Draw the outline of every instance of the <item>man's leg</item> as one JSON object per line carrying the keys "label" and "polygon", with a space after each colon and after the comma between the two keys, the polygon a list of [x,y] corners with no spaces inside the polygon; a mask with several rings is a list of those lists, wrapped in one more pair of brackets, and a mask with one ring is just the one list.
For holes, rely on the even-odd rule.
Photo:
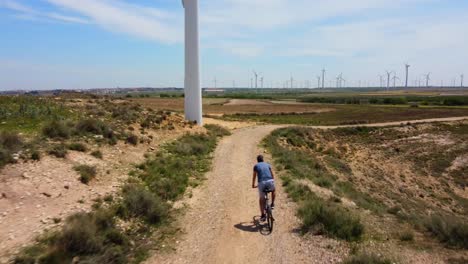
{"label": "man's leg", "polygon": [[265,201],[264,197],[261,196],[259,200],[260,209],[261,213],[261,217],[262,216],[264,215],[265,207]]}
{"label": "man's leg", "polygon": [[272,194],[272,202],[273,206],[275,202],[275,198],[276,196],[275,191],[273,191]]}

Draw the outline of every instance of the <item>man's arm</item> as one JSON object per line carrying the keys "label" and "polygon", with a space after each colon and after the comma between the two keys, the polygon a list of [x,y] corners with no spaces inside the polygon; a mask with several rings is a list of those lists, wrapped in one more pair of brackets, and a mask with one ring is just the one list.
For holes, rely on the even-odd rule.
{"label": "man's arm", "polygon": [[252,188],[256,188],[258,186],[255,186],[255,182],[257,174],[257,173],[254,169],[252,180]]}
{"label": "man's arm", "polygon": [[272,168],[271,167],[271,165],[269,169],[272,177],[274,180],[274,174]]}

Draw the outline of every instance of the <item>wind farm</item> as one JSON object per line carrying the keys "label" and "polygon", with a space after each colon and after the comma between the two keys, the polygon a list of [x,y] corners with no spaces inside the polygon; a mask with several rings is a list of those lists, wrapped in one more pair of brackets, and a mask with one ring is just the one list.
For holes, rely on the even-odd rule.
{"label": "wind farm", "polygon": [[0,43],[0,264],[40,263],[44,264],[79,263],[262,264],[282,263],[303,264],[391,264],[468,263],[468,89],[463,82],[467,67],[468,4],[463,1],[396,1],[202,0],[162,1],[99,0],[91,1],[46,0],[42,1],[0,0],[0,31],[5,36]]}

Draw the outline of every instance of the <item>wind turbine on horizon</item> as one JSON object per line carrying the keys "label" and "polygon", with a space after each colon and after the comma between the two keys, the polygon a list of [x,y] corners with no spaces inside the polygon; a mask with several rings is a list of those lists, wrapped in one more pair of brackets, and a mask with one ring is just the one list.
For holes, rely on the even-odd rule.
{"label": "wind turbine on horizon", "polygon": [[326,88],[325,87],[325,74],[326,70],[324,69],[322,69],[322,89]]}
{"label": "wind turbine on horizon", "polygon": [[464,74],[462,74],[460,75],[461,79],[461,88],[465,87],[464,86],[463,81],[464,83]]}
{"label": "wind turbine on horizon", "polygon": [[406,74],[405,87],[408,88],[408,84],[409,72],[410,65],[406,63],[405,66],[406,70]]}
{"label": "wind turbine on horizon", "polygon": [[393,87],[395,90],[396,86],[396,80],[400,80],[400,78],[396,76],[396,74],[392,77],[393,83]]}
{"label": "wind turbine on horizon", "polygon": [[426,88],[430,87],[429,86],[429,81],[431,80],[430,77],[431,73],[429,73],[423,76],[427,77],[426,78]]}
{"label": "wind turbine on horizon", "polygon": [[258,87],[258,74],[254,69],[253,71],[255,78],[255,89],[259,88]]}
{"label": "wind turbine on horizon", "polygon": [[388,70],[386,71],[387,77],[387,91],[389,90],[390,86],[390,81],[392,73],[395,73],[392,71],[388,71]]}
{"label": "wind turbine on horizon", "polygon": [[383,88],[383,82],[384,84],[383,77],[385,76],[381,75],[377,75],[380,77],[380,88]]}

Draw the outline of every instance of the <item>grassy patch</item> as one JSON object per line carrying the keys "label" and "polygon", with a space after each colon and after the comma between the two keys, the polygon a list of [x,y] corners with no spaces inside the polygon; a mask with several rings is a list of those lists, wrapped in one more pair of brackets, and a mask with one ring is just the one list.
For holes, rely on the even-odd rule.
{"label": "grassy patch", "polygon": [[162,219],[167,218],[169,212],[169,208],[167,203],[165,202],[158,196],[141,185],[137,184],[127,184],[123,189],[123,201],[119,209],[119,213],[126,217],[141,217],[151,224],[156,224],[161,223]]}
{"label": "grassy patch", "polygon": [[355,216],[349,211],[339,206],[331,201],[325,201],[312,193],[308,187],[302,184],[295,183],[291,183],[285,188],[294,201],[299,202],[298,216],[302,219],[302,231],[307,232],[311,231],[315,233],[324,233],[337,238],[349,241],[355,241],[360,239],[364,231],[364,227],[361,223],[359,218]]}
{"label": "grassy patch", "polygon": [[445,216],[437,215],[433,215],[431,218],[427,219],[424,224],[428,231],[432,233],[438,240],[452,247],[468,249],[468,225],[467,223],[457,219]]}
{"label": "grassy patch", "polygon": [[390,264],[394,263],[393,261],[384,257],[383,256],[372,253],[359,253],[359,254],[348,257],[343,263],[344,264]]}
{"label": "grassy patch", "polygon": [[19,150],[23,144],[22,140],[18,134],[13,132],[8,132],[4,131],[0,133],[0,168],[1,168],[6,165],[6,164],[15,162],[12,155],[15,151]]}
{"label": "grassy patch", "polygon": [[[381,213],[385,210],[385,206],[381,203],[367,194],[357,191],[350,182],[338,181],[338,177],[331,173],[321,161],[317,157],[318,153],[314,152],[318,143],[314,140],[314,133],[312,129],[292,127],[276,130],[264,140],[264,144],[269,148],[279,169],[284,169],[291,175],[296,178],[303,179],[309,179],[317,185],[323,187],[333,190],[337,195],[344,196],[356,202],[356,204],[365,209],[371,210],[375,212]],[[351,168],[343,161],[335,157],[324,154],[324,161],[332,168],[338,172],[347,175],[352,173]],[[347,131],[340,130],[338,133],[355,133],[355,130]],[[285,141],[287,144],[280,144]]]}
{"label": "grassy patch", "polygon": [[86,152],[87,151],[87,147],[83,143],[77,142],[73,142],[75,143],[71,143],[68,145],[68,149],[70,150],[82,152]]}
{"label": "grassy patch", "polygon": [[101,151],[99,150],[94,150],[96,151],[93,151],[92,150],[91,155],[96,158],[101,159],[103,158],[103,155]]}
{"label": "grassy patch", "polygon": [[63,144],[55,144],[48,150],[48,154],[52,155],[58,158],[65,158],[68,152],[66,146]]}
{"label": "grassy patch", "polygon": [[80,178],[79,178],[82,183],[87,184],[93,179],[96,177],[97,173],[96,167],[87,165],[79,165],[74,167],[74,169],[80,174]]}
{"label": "grassy patch", "polygon": [[70,137],[72,133],[72,130],[70,126],[70,123],[66,123],[65,121],[57,120],[51,120],[44,124],[44,125],[42,129],[42,134],[46,137],[54,139],[66,139]]}
{"label": "grassy patch", "polygon": [[401,241],[407,242],[409,241],[413,241],[414,239],[414,235],[413,231],[409,230],[404,230],[406,231],[402,231],[399,235],[400,242]]}
{"label": "grassy patch", "polygon": [[[190,182],[195,183],[201,180],[204,173],[209,170],[210,153],[216,148],[217,138],[221,135],[219,131],[223,131],[221,127],[216,127],[210,126],[207,134],[189,134],[182,137],[176,141],[165,146],[165,151],[160,153],[139,166],[142,170],[138,175],[148,186],[152,191],[165,200],[174,200],[184,193],[186,188]],[[226,134],[226,131],[221,134]]]}
{"label": "grassy patch", "polygon": [[30,134],[39,131],[41,128],[43,123],[58,119],[63,119],[72,117],[73,113],[59,101],[54,100],[50,98],[45,98],[29,96],[0,96],[0,121],[0,130],[16,131]]}

